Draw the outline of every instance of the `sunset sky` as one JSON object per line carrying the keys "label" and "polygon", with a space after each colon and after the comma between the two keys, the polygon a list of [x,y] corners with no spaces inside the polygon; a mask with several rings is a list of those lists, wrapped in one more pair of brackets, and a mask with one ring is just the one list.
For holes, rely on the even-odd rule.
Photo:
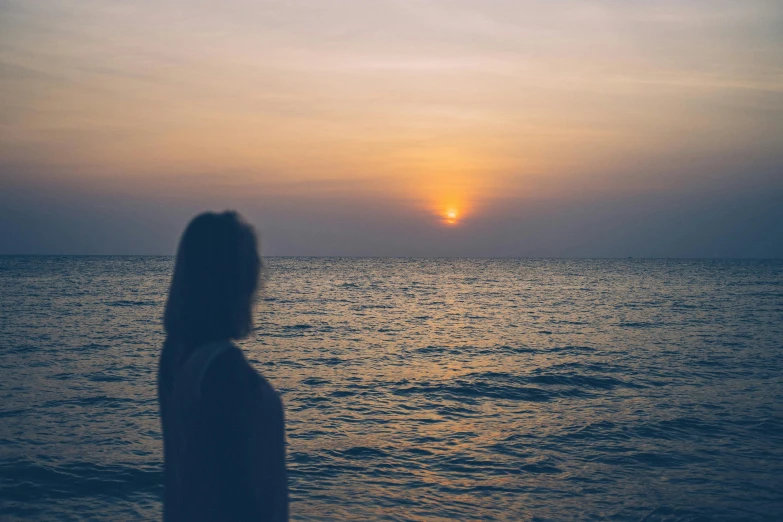
{"label": "sunset sky", "polygon": [[0,253],[171,254],[187,220],[203,209],[237,208],[259,229],[265,255],[349,255],[783,257],[783,1],[709,1],[337,0],[287,1],[55,1],[1,0],[0,19]]}

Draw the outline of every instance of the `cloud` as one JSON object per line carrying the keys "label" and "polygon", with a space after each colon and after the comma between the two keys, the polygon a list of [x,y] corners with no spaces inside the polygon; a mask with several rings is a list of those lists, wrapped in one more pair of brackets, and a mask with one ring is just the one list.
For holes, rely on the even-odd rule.
{"label": "cloud", "polygon": [[[763,253],[776,232],[737,207],[734,213],[760,230],[730,233],[758,241],[721,243],[720,216],[720,196],[750,190],[741,201],[774,212],[752,194],[778,193],[783,162],[783,72],[779,59],[783,10],[779,2],[556,2],[496,1],[369,2],[353,1],[286,3],[231,0],[227,2],[5,2],[0,9],[0,188],[16,214],[3,211],[16,232],[4,234],[3,251],[167,251],[182,221],[205,206],[250,208],[269,228],[269,246],[282,252],[549,255],[637,252],[697,252],[664,233],[664,215],[692,216],[674,232],[702,222],[706,239],[688,240],[706,252]],[[432,218],[445,205],[458,205],[465,214],[464,226],[445,235]],[[614,226],[603,208],[626,213],[640,235],[621,224],[602,235],[582,225]],[[702,203],[677,199],[683,194],[712,194],[703,210],[713,221],[686,212]],[[109,222],[128,235],[126,244],[111,234]],[[29,207],[13,202],[20,193]],[[512,209],[538,209],[534,215]],[[45,233],[49,223],[61,232]],[[590,246],[573,246],[586,237]]]}

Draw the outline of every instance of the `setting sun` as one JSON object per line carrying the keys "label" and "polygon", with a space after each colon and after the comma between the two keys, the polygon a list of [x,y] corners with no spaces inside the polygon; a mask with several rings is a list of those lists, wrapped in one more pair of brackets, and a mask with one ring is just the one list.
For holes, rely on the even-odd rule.
{"label": "setting sun", "polygon": [[468,204],[466,198],[461,196],[450,195],[439,202],[431,207],[433,215],[441,225],[452,227],[462,225],[467,217],[473,214],[473,209],[472,205]]}

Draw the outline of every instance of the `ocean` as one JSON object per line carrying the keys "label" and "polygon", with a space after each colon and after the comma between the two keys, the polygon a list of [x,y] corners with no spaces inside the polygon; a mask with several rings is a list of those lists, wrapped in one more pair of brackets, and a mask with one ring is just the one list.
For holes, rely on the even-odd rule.
{"label": "ocean", "polygon": [[[783,520],[783,261],[721,260],[636,260],[266,258],[266,283],[257,303],[254,332],[240,343],[250,361],[280,390],[286,409],[292,520]],[[0,520],[147,520],[161,517],[162,451],[156,392],[156,364],[163,338],[161,315],[173,266],[172,257],[24,257],[0,256]]]}

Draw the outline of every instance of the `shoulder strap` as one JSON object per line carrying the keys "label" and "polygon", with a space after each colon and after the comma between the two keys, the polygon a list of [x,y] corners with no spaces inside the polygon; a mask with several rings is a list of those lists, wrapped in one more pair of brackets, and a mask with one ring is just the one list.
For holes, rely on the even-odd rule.
{"label": "shoulder strap", "polygon": [[188,399],[186,402],[193,404],[200,399],[202,382],[205,375],[210,366],[216,358],[234,345],[229,341],[222,341],[214,343],[206,344],[196,349],[191,355],[180,370],[180,374],[175,385],[180,393]]}

